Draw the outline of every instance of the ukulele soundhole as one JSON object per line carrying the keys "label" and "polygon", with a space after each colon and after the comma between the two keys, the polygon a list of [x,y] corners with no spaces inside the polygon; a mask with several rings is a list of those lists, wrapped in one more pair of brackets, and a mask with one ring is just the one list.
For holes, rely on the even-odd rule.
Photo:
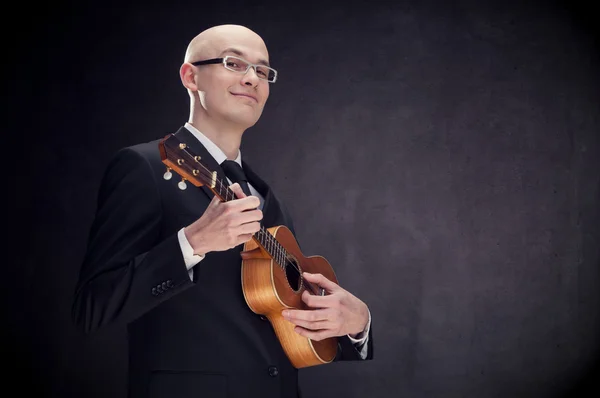
{"label": "ukulele soundhole", "polygon": [[302,280],[300,274],[301,272],[300,267],[296,259],[292,256],[288,256],[285,267],[285,272],[288,283],[294,292],[298,292],[302,284]]}

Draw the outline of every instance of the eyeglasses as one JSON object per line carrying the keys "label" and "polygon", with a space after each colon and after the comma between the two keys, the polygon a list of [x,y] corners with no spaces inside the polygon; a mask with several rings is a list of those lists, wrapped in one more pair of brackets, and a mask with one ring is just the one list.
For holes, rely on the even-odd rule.
{"label": "eyeglasses", "polygon": [[232,71],[244,74],[248,71],[250,67],[253,67],[257,75],[260,79],[268,81],[270,83],[274,83],[277,79],[277,71],[270,67],[260,64],[253,64],[243,59],[233,56],[226,56],[223,58],[217,58],[206,60],[193,62],[190,64],[197,66],[202,65],[222,63],[225,68]]}

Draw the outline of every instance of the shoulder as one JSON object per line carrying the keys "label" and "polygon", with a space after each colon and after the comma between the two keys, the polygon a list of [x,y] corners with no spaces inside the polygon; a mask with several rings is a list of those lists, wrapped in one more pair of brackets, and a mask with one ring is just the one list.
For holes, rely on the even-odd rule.
{"label": "shoulder", "polygon": [[155,139],[150,141],[139,143],[121,148],[116,152],[115,156],[137,156],[151,162],[160,161],[160,156],[159,145],[160,139]]}
{"label": "shoulder", "polygon": [[101,183],[109,189],[113,189],[119,186],[125,186],[138,185],[145,181],[153,181],[156,177],[157,173],[164,174],[165,167],[160,157],[159,144],[160,138],[154,140],[135,144],[117,149],[110,157],[107,163]]}
{"label": "shoulder", "polygon": [[156,139],[154,140],[135,144],[117,149],[112,155],[109,161],[109,169],[119,166],[126,167],[141,167],[144,165],[151,168],[161,167],[162,161],[160,156],[159,145],[160,139]]}

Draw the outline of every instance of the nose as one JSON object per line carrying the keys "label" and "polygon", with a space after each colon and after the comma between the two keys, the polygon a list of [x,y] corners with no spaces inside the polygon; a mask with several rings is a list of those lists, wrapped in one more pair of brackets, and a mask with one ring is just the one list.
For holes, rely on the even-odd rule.
{"label": "nose", "polygon": [[250,66],[247,71],[243,76],[242,80],[243,84],[248,85],[253,87],[257,86],[260,80],[257,75],[256,70],[254,66]]}

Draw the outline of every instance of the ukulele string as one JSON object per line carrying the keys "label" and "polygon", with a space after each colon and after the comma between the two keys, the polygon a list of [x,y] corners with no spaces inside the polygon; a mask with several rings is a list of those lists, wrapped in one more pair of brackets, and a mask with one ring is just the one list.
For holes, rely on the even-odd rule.
{"label": "ukulele string", "polygon": [[[301,277],[301,273],[298,267],[292,262],[288,260],[285,249],[282,246],[279,250],[283,256],[285,264],[281,264],[285,267],[289,265],[293,267],[304,282],[304,284],[314,295],[318,294],[311,283],[305,279]],[[189,153],[187,149],[183,149],[183,152],[189,157],[191,162],[200,166],[200,172],[203,176],[212,181],[213,173],[203,165],[200,161],[196,160],[195,156]],[[215,181],[219,186],[219,194],[224,186],[225,187],[226,197],[226,202],[230,192],[233,200],[236,197],[234,192],[230,188],[230,187],[217,178]],[[270,243],[274,243],[275,247],[279,248],[281,246],[274,236],[264,229],[264,226],[261,225],[261,231],[266,236]]]}

